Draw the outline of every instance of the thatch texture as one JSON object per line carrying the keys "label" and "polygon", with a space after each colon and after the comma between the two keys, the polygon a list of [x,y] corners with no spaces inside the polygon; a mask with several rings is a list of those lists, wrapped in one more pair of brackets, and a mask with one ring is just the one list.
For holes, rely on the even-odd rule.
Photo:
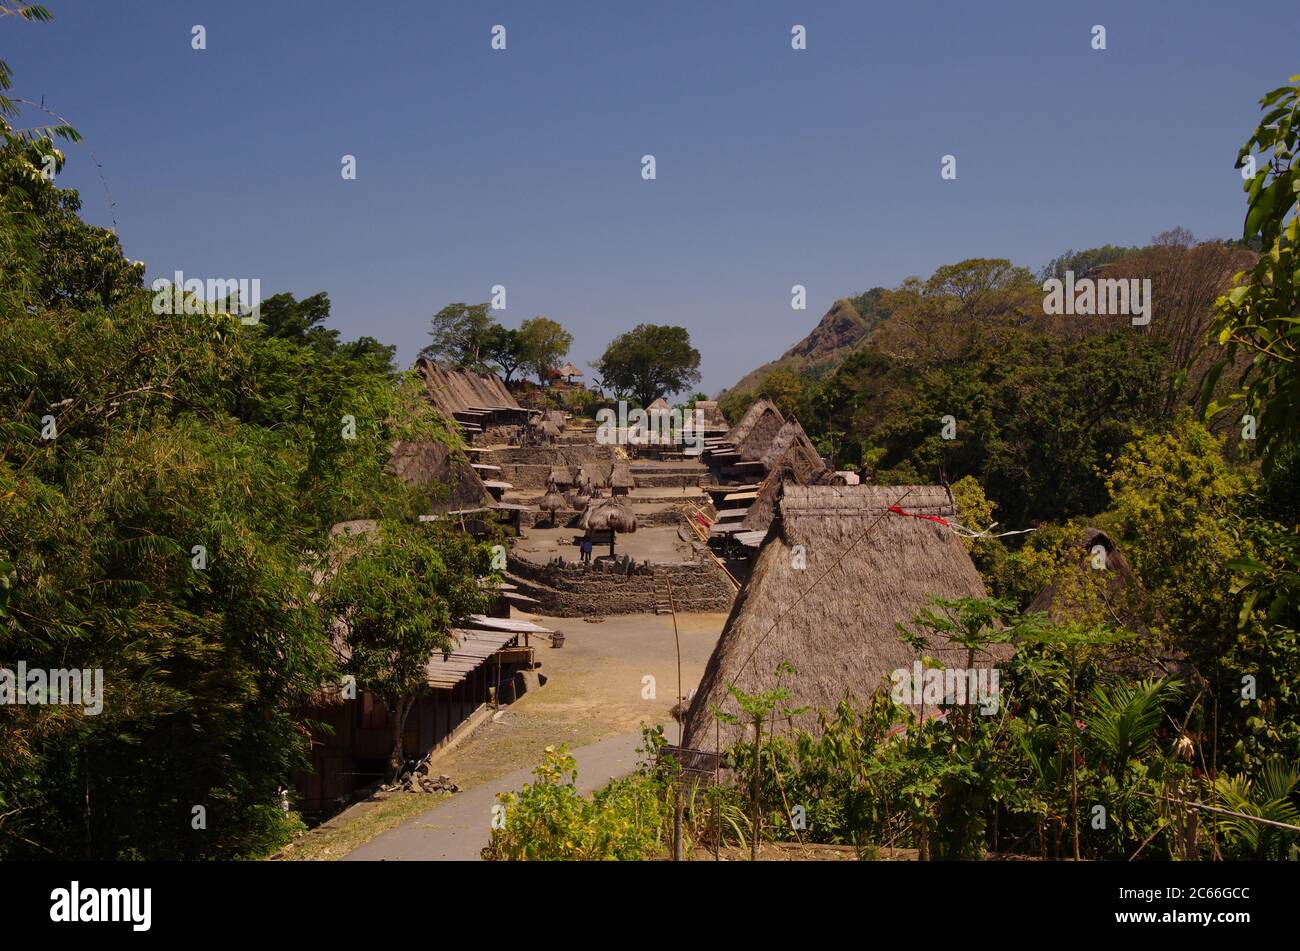
{"label": "thatch texture", "polygon": [[683,423],[683,430],[691,431],[695,430],[695,411],[702,413],[702,432],[721,435],[726,433],[730,428],[729,424],[720,409],[718,402],[710,400],[697,400],[692,409],[686,411]]}
{"label": "thatch texture", "polygon": [[769,403],[754,420],[744,438],[733,445],[743,461],[761,461],[768,455],[774,442],[787,423],[777,408]]}
{"label": "thatch texture", "polygon": [[569,507],[566,498],[552,484],[538,504],[541,511],[550,513],[552,525],[555,521],[555,513]]}
{"label": "thatch texture", "polygon": [[574,485],[574,479],[570,467],[562,465],[556,465],[551,467],[548,478],[548,481],[555,486],[561,488],[566,488]]}
{"label": "thatch texture", "polygon": [[[946,525],[886,512],[895,503],[914,513],[952,517],[953,507],[945,488],[932,486],[803,486],[786,484],[779,505],[779,513],[734,604],[687,715],[685,745],[714,750],[715,720],[710,707],[737,714],[737,703],[727,690],[730,683],[749,693],[772,688],[776,666],[787,660],[799,671],[788,684],[793,698],[788,706],[813,708],[795,721],[798,726],[816,729],[816,709],[829,709],[850,695],[862,700],[885,683],[893,669],[910,667],[919,656],[898,639],[895,622],[907,623],[936,596],[950,598],[985,596],[981,579],[956,535]],[[966,667],[964,651],[938,648],[925,652],[948,666]],[[739,728],[721,724],[723,749],[740,737]],[[801,546],[806,567],[798,569],[795,546]],[[975,666],[990,666],[990,657],[977,658]],[[999,658],[1009,656],[1009,649],[998,649]]]}
{"label": "thatch texture", "polygon": [[827,467],[798,420],[792,417],[786,421],[769,444],[761,459],[764,466],[770,470],[783,463],[791,465],[805,476],[804,482],[808,473],[819,472]]}
{"label": "thatch texture", "polygon": [[798,446],[791,445],[770,469],[759,488],[757,496],[752,502],[741,525],[741,531],[766,531],[775,517],[785,484],[808,485],[828,482],[832,474],[815,453],[811,457]]}
{"label": "thatch texture", "polygon": [[431,507],[431,514],[487,507],[492,505],[494,500],[478,475],[461,452],[452,450],[446,445],[437,441],[423,442],[398,441],[393,447],[388,464],[389,470],[409,486],[437,488]]}
{"label": "thatch texture", "polygon": [[625,463],[613,463],[608,477],[607,486],[616,491],[625,491],[635,488],[636,484],[629,465]]}
{"label": "thatch texture", "polygon": [[646,414],[669,413],[672,411],[672,406],[662,397],[656,399],[645,408]]}
{"label": "thatch texture", "polygon": [[580,465],[577,481],[578,485],[588,491],[592,491],[606,487],[609,477],[609,467],[593,461]]}
{"label": "thatch texture", "polygon": [[449,368],[422,357],[416,361],[415,369],[421,376],[431,401],[447,416],[484,409],[498,409],[521,410],[519,404],[499,378],[493,375]]}
{"label": "thatch texture", "polygon": [[603,531],[610,530],[620,533],[634,533],[638,527],[635,515],[624,499],[616,497],[593,500],[584,513],[580,524],[582,528],[592,531]]}
{"label": "thatch texture", "polygon": [[749,435],[754,428],[765,415],[775,413],[777,421],[773,430],[773,434],[784,422],[784,418],[769,399],[764,397],[755,401],[744,414],[739,422],[727,432],[726,441],[737,448]]}

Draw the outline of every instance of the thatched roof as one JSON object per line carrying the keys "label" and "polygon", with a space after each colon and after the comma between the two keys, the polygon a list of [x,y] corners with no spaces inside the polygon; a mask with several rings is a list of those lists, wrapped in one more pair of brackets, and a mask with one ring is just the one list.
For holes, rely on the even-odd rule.
{"label": "thatched roof", "polygon": [[551,467],[548,478],[548,482],[558,487],[563,488],[574,485],[574,480],[571,469],[567,466],[561,465],[556,465]]}
{"label": "thatched roof", "polygon": [[558,374],[566,377],[577,376],[583,376],[583,372],[571,363],[567,363],[558,369]]}
{"label": "thatched roof", "polygon": [[625,463],[613,463],[609,474],[607,485],[611,488],[625,488],[630,489],[635,487],[635,481],[629,466]]}
{"label": "thatched roof", "polygon": [[818,472],[826,468],[823,460],[798,420],[792,417],[786,421],[768,445],[766,450],[760,458],[764,466],[770,470],[785,460],[805,474],[810,471]]}
{"label": "thatched roof", "polygon": [[599,463],[587,462],[580,465],[577,480],[577,484],[593,489],[606,487],[610,471]]}
{"label": "thatched roof", "polygon": [[433,403],[447,416],[479,409],[502,409],[521,410],[518,402],[497,376],[450,368],[421,357],[416,361],[415,370],[423,379],[426,391]]}
{"label": "thatched roof", "polygon": [[[1088,583],[1086,593],[1081,591],[1077,594],[1087,597],[1094,595],[1099,603],[1116,608],[1121,615],[1127,610],[1126,595],[1139,587],[1137,579],[1123,552],[1107,533],[1095,527],[1086,527],[1079,537],[1078,569],[1088,582],[1102,581],[1102,584]],[[1073,620],[1086,605],[1070,603],[1070,595],[1062,590],[1062,583],[1059,579],[1047,585],[1037,593],[1026,609],[1031,612],[1046,612],[1050,620],[1059,623]],[[1100,570],[1093,565],[1093,548],[1099,544],[1104,551],[1104,567]]]}
{"label": "thatched roof", "polygon": [[740,420],[727,434],[726,441],[737,447],[746,439],[762,417],[766,414],[775,413],[777,421],[776,428],[784,423],[784,418],[769,399],[763,397],[754,402],[745,413]]}
{"label": "thatched roof", "polygon": [[693,430],[695,426],[695,411],[702,413],[702,430],[706,432],[719,433],[726,433],[730,427],[717,402],[712,400],[697,400],[692,409],[686,412],[683,426],[684,430]]}
{"label": "thatched roof", "polygon": [[787,484],[808,485],[828,482],[831,476],[830,470],[822,464],[820,457],[811,458],[797,446],[791,445],[770,470],[759,487],[757,496],[752,502],[741,525],[741,531],[766,531],[775,517],[778,505],[783,493],[783,487]]}
{"label": "thatched roof", "polygon": [[551,486],[538,504],[540,509],[545,512],[555,512],[568,508],[568,502],[564,495],[552,486]]}
{"label": "thatched roof", "polygon": [[644,409],[646,413],[669,413],[672,409],[671,405],[662,397],[656,399]]}
{"label": "thatched roof", "polygon": [[559,410],[547,410],[544,415],[545,419],[555,425],[557,429],[561,431],[565,429],[566,425],[565,414]]}
{"label": "thatched roof", "polygon": [[[947,526],[886,511],[896,503],[912,513],[950,517],[955,513],[946,489],[935,486],[786,486],[779,504],[779,513],[734,604],[687,715],[685,744],[694,748],[714,749],[715,721],[710,706],[735,714],[738,706],[727,690],[730,683],[749,693],[771,688],[776,667],[787,660],[799,671],[788,683],[793,699],[789,706],[814,708],[795,722],[804,728],[816,729],[816,709],[830,709],[849,694],[864,700],[898,668],[911,666],[917,655],[898,638],[895,622],[907,623],[936,596],[950,598],[985,596],[981,579],[959,539]],[[951,666],[966,667],[964,651],[933,649],[926,653]],[[723,748],[738,739],[738,728],[721,725]],[[796,568],[795,545],[802,546],[805,568]],[[989,658],[980,658],[975,665],[988,666]]]}
{"label": "thatched roof", "polygon": [[581,520],[581,528],[598,531],[611,529],[619,533],[634,533],[637,528],[637,520],[630,506],[620,496],[593,500],[586,509]]}
{"label": "thatched roof", "polygon": [[748,430],[740,441],[733,443],[743,461],[759,461],[769,454],[773,443],[786,425],[786,421],[778,409],[768,401],[763,400],[767,404],[752,421]]}
{"label": "thatched roof", "polygon": [[431,506],[431,514],[487,507],[493,504],[494,500],[462,452],[452,450],[446,445],[437,441],[421,442],[398,441],[393,445],[387,469],[409,486],[426,487],[442,484],[451,486],[449,494],[444,488],[437,492]]}

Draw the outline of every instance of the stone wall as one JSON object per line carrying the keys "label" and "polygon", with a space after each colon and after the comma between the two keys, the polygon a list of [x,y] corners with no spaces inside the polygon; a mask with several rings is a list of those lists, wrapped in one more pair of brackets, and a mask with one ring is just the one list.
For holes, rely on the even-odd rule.
{"label": "stone wall", "polygon": [[735,590],[716,563],[705,554],[696,561],[678,564],[653,566],[621,560],[615,562],[597,561],[590,566],[550,564],[539,565],[512,558],[508,562],[508,578],[522,593],[538,599],[542,603],[535,608],[536,613],[558,617],[595,617],[619,614],[654,613],[656,597],[656,568],[671,580],[676,608],[683,612],[724,612],[730,610]]}

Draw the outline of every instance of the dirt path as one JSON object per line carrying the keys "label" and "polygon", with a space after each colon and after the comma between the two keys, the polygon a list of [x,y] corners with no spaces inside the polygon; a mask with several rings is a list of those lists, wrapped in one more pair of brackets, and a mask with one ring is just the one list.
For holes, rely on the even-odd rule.
{"label": "dirt path", "polygon": [[[522,788],[548,745],[567,744],[579,762],[579,783],[589,790],[633,768],[642,725],[665,724],[670,741],[677,742],[677,726],[669,714],[677,695],[677,655],[671,615],[616,616],[597,622],[523,614],[567,635],[562,649],[541,645],[536,652],[549,683],[508,707],[458,747],[435,762],[434,771],[450,776],[463,790],[348,853],[348,859],[473,858],[488,839],[491,808],[497,792]],[[722,613],[678,615],[683,694],[696,686],[726,618]]]}
{"label": "dirt path", "polygon": [[[479,859],[481,851],[489,842],[493,807],[499,792],[516,791],[533,779],[531,767],[525,767],[442,801],[429,810],[378,836],[344,857],[344,861],[384,861],[427,860],[472,861]],[[580,792],[588,793],[632,771],[636,764],[641,735],[640,731],[604,740],[575,750],[573,754],[577,764],[577,787]]]}

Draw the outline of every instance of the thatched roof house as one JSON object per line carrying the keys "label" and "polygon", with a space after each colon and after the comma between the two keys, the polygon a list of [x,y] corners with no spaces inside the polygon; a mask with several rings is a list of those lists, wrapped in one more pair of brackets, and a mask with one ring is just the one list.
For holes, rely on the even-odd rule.
{"label": "thatched roof house", "polygon": [[468,432],[477,432],[489,426],[504,425],[521,425],[528,421],[528,411],[522,408],[498,376],[447,367],[421,356],[415,363],[415,371],[422,378],[427,395],[433,404],[449,418],[457,419]]}
{"label": "thatched roof house", "polygon": [[760,458],[765,468],[769,471],[784,461],[788,463],[804,474],[821,471],[826,468],[825,463],[798,420],[791,416],[783,425],[773,438]]}
{"label": "thatched roof house", "polygon": [[422,442],[397,441],[392,447],[387,469],[409,486],[430,487],[437,490],[431,504],[430,514],[475,511],[494,506],[495,500],[463,454],[437,441]]}
{"label": "thatched roof house", "polygon": [[1030,612],[1046,612],[1050,620],[1060,623],[1076,619],[1080,612],[1093,608],[1112,609],[1104,612],[1112,616],[1123,616],[1131,611],[1129,594],[1141,589],[1138,581],[1123,552],[1106,532],[1094,527],[1086,527],[1081,534],[1078,543],[1078,567],[1083,583],[1077,586],[1065,584],[1065,579],[1057,579],[1039,591],[1027,607]]}
{"label": "thatched roof house", "polygon": [[784,417],[769,399],[762,397],[753,403],[738,422],[727,434],[725,441],[733,446],[738,447],[745,442],[756,428],[768,430],[768,435],[763,441],[764,445],[780,428],[784,423]]}
{"label": "thatched roof house", "polygon": [[636,486],[629,464],[616,462],[612,466],[608,477],[607,486],[616,494],[626,494]]}
{"label": "thatched roof house", "polygon": [[590,491],[606,487],[609,476],[609,469],[599,463],[593,462],[587,462],[580,465],[577,481],[578,486]]}
{"label": "thatched roof house", "polygon": [[[913,514],[952,517],[955,509],[945,488],[935,486],[804,486],[785,484],[777,514],[748,579],[740,591],[687,714],[685,745],[714,750],[716,722],[711,706],[733,714],[739,710],[727,687],[733,683],[744,692],[771,689],[775,668],[786,660],[799,671],[788,684],[793,698],[789,706],[813,708],[796,721],[800,727],[816,729],[816,709],[830,709],[849,694],[863,700],[900,668],[910,668],[918,656],[898,638],[895,622],[907,623],[936,596],[950,598],[985,596],[982,580],[953,530],[933,521],[888,512],[894,504]],[[966,667],[964,651],[934,648],[926,653],[951,667]],[[740,737],[738,728],[722,724],[720,730],[723,749]],[[991,658],[979,658],[976,666],[989,666]]]}
{"label": "thatched roof house", "polygon": [[1144,615],[1146,593],[1120,546],[1104,531],[1095,527],[1085,527],[1077,540],[1077,571],[1058,577],[1039,591],[1027,607],[1028,612],[1046,612],[1049,620],[1056,623],[1081,622],[1086,624],[1101,623],[1140,635],[1135,643],[1115,645],[1102,660],[1103,667],[1111,672],[1137,676],[1172,674],[1190,676],[1192,672],[1183,653],[1149,638],[1150,629]]}
{"label": "thatched roof house", "polygon": [[548,482],[559,488],[566,488],[574,485],[574,480],[571,468],[564,465],[555,465],[551,467],[548,477]]}
{"label": "thatched roof house", "polygon": [[740,527],[741,532],[766,531],[776,516],[778,506],[786,485],[810,485],[830,482],[832,473],[815,454],[811,457],[799,447],[791,445],[770,469],[760,486],[756,498],[752,501]]}
{"label": "thatched roof house", "polygon": [[690,432],[695,430],[696,411],[702,414],[702,432],[707,436],[723,436],[729,431],[730,426],[719,406],[718,401],[710,400],[697,400],[693,408],[684,413],[683,430]]}

